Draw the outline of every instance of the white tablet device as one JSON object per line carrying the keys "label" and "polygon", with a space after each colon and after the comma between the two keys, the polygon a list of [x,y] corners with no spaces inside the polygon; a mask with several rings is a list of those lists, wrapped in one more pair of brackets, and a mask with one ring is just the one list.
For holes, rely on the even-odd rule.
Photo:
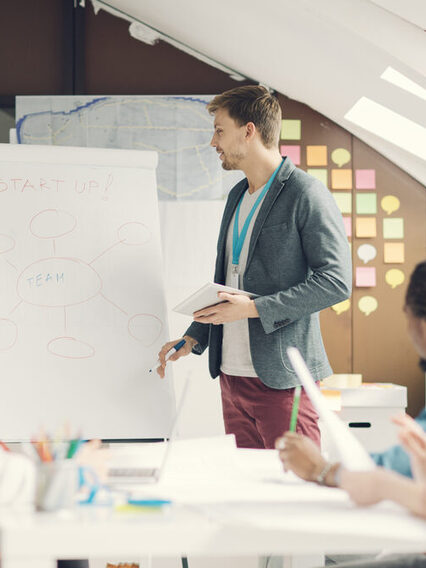
{"label": "white tablet device", "polygon": [[218,296],[218,292],[224,292],[243,295],[253,298],[257,297],[257,295],[246,291],[219,284],[209,282],[193,294],[173,308],[173,311],[190,316],[195,312],[206,307],[218,304],[223,302]]}

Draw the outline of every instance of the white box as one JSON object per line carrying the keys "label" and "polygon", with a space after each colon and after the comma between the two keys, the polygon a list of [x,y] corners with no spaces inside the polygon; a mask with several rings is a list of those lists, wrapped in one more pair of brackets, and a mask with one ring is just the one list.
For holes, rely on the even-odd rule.
{"label": "white box", "polygon": [[[336,413],[369,452],[382,452],[391,446],[399,443],[397,435],[398,428],[391,422],[391,417],[404,412],[407,404],[407,387],[386,383],[363,383],[359,388],[333,389],[326,387],[322,390],[340,392],[341,410]],[[333,455],[333,449],[326,433],[322,430],[322,448],[328,454],[330,459],[336,459]]]}

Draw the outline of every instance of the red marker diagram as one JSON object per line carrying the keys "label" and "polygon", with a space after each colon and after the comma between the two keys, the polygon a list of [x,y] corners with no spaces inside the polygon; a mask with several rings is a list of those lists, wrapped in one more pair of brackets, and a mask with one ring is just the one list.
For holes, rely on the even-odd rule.
{"label": "red marker diagram", "polygon": [[0,255],[18,274],[16,285],[17,302],[5,317],[0,317],[0,352],[13,349],[19,340],[19,327],[13,319],[14,314],[26,305],[36,306],[45,310],[61,310],[63,323],[62,329],[58,330],[58,335],[51,338],[46,346],[49,355],[67,359],[88,359],[96,356],[97,347],[86,337],[76,337],[72,334],[68,320],[68,316],[73,307],[81,305],[100,297],[128,319],[126,329],[130,340],[139,342],[141,346],[148,348],[155,344],[163,330],[164,322],[153,313],[129,313],[121,306],[105,294],[102,273],[97,270],[97,262],[114,249],[129,247],[142,247],[151,241],[151,231],[146,225],[138,221],[131,221],[123,224],[116,229],[117,240],[92,259],[84,259],[60,255],[59,244],[76,230],[78,226],[77,218],[66,210],[52,209],[44,209],[34,214],[29,222],[29,233],[36,239],[52,241],[52,255],[37,259],[21,269],[13,264],[5,255],[12,252],[16,245],[14,238],[6,234],[0,234]]}

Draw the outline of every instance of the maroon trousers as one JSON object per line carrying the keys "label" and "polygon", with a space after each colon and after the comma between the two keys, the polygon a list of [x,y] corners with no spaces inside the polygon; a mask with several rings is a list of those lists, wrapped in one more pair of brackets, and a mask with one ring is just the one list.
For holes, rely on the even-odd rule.
{"label": "maroon trousers", "polygon": [[[294,395],[294,388],[283,390],[274,389],[264,385],[259,378],[232,376],[221,373],[220,378],[223,413],[226,434],[235,434],[237,446],[241,448],[255,448],[270,449],[274,448],[275,440],[283,434],[289,427]],[[319,446],[320,444],[320,434],[317,422],[318,416],[304,390],[302,388],[297,421],[296,431],[311,438]]]}

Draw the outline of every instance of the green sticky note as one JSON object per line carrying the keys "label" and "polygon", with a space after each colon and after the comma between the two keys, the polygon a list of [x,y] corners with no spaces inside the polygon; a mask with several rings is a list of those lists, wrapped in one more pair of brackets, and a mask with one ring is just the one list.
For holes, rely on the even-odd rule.
{"label": "green sticky note", "polygon": [[356,210],[357,214],[377,214],[377,193],[357,193],[356,198]]}
{"label": "green sticky note", "polygon": [[286,140],[301,140],[301,120],[283,119],[281,127],[281,139]]}
{"label": "green sticky note", "polygon": [[384,218],[383,221],[383,237],[386,239],[404,239],[404,223],[403,218]]}
{"label": "green sticky note", "polygon": [[307,173],[314,177],[318,179],[327,187],[328,187],[328,170],[319,168],[317,169],[307,169]]}
{"label": "green sticky note", "polygon": [[348,213],[352,213],[352,194],[348,192],[332,192],[334,198],[342,214]]}

